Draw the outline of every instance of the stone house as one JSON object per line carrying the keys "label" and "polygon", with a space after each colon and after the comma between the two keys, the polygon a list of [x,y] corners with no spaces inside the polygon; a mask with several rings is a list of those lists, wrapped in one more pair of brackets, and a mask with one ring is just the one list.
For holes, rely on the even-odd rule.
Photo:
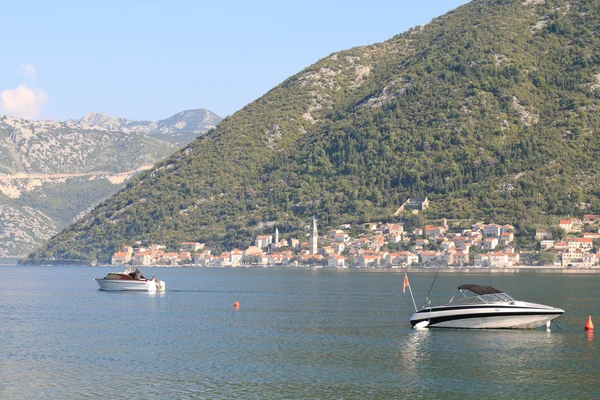
{"label": "stone house", "polygon": [[112,256],[111,260],[111,264],[115,265],[119,264],[120,265],[129,263],[131,260],[131,255],[127,252],[117,252]]}
{"label": "stone house", "polygon": [[202,244],[198,242],[182,242],[180,245],[180,250],[183,251],[192,251],[192,252],[196,251],[201,250],[204,248],[204,244]]}
{"label": "stone house", "polygon": [[547,229],[536,229],[536,239],[540,240],[550,240],[554,237],[552,237],[552,233]]}
{"label": "stone house", "polygon": [[498,238],[494,237],[489,237],[484,240],[482,248],[487,250],[491,250],[495,249],[498,245],[499,243]]}
{"label": "stone house", "polygon": [[261,235],[256,237],[255,241],[255,245],[257,248],[264,249],[268,247],[272,242],[272,236],[270,235]]}
{"label": "stone house", "polygon": [[331,268],[347,268],[346,263],[346,258],[340,255],[336,254],[330,254],[328,260],[328,264],[327,266]]}
{"label": "stone house", "polygon": [[543,250],[548,250],[554,248],[554,241],[552,240],[542,240],[540,243],[540,248]]}
{"label": "stone house", "polygon": [[141,252],[134,253],[133,260],[133,264],[136,265],[150,265],[153,263],[154,259],[154,253],[151,251],[139,251]]}
{"label": "stone house", "polygon": [[461,266],[468,265],[469,261],[469,254],[461,251],[457,251],[459,252],[454,253],[454,256],[453,265],[457,266]]}

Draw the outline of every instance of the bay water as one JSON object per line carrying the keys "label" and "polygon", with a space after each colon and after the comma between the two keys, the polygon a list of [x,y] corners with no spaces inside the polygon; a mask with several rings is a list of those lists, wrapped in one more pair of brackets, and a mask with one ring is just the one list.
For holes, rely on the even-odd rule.
{"label": "bay water", "polygon": [[[550,330],[413,330],[408,321],[414,310],[409,291],[402,293],[403,271],[361,270],[229,268],[147,268],[142,271],[167,282],[165,293],[102,292],[93,280],[116,268],[66,267],[0,267],[0,399],[17,399],[405,399],[600,399],[600,274],[439,274],[431,295],[434,305],[449,300],[461,283],[472,283],[495,286],[519,299],[560,307],[566,312]],[[408,273],[417,306],[421,307],[435,275],[431,273]],[[596,317],[597,336],[582,329],[589,315]],[[236,300],[241,304],[237,312],[232,305]]]}

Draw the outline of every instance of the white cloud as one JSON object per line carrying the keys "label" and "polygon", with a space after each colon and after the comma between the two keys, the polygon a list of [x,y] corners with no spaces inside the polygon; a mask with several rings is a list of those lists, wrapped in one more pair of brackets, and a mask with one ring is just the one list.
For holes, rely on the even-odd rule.
{"label": "white cloud", "polygon": [[27,65],[23,64],[23,66],[22,64],[17,72],[17,75],[22,75],[28,78],[32,81],[35,81],[37,73],[35,67],[32,65]]}
{"label": "white cloud", "polygon": [[4,114],[31,119],[36,118],[39,114],[40,109],[47,103],[48,97],[42,89],[36,88],[32,89],[22,84],[17,87],[18,88],[3,90],[0,94],[0,112]]}

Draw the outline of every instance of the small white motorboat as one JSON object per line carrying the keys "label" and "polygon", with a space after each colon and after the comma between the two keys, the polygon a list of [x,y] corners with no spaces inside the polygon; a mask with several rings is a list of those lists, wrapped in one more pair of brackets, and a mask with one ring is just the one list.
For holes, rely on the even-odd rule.
{"label": "small white motorboat", "polygon": [[[544,325],[548,327],[551,321],[564,313],[562,309],[554,307],[517,300],[505,293],[490,286],[485,286],[470,284],[459,285],[460,298],[453,297],[446,305],[426,307],[421,310],[416,311],[410,320],[412,326],[416,328],[446,328],[481,329],[534,329]],[[473,294],[468,297],[467,293]]]}
{"label": "small white motorboat", "polygon": [[94,278],[101,290],[110,291],[142,291],[147,292],[166,291],[166,283],[163,281],[157,280],[155,275],[149,279],[145,277],[137,268],[133,272],[130,268],[122,272],[110,272],[103,278]]}

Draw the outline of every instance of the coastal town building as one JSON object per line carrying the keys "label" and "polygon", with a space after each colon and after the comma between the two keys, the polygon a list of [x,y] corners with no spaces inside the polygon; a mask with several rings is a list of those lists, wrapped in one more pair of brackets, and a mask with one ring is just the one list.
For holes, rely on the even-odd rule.
{"label": "coastal town building", "polygon": [[559,221],[559,227],[563,229],[568,233],[573,232],[581,232],[582,227],[582,223],[581,220],[572,218],[573,219],[564,219]]}
{"label": "coastal town building", "polygon": [[456,266],[464,266],[468,265],[469,261],[469,254],[461,251],[454,253],[454,259],[452,264]]}
{"label": "coastal town building", "polygon": [[482,244],[482,249],[491,250],[495,249],[498,245],[498,239],[495,237],[488,237],[487,239],[486,237]]}
{"label": "coastal town building", "polygon": [[514,241],[514,233],[512,232],[504,232],[500,234],[500,238],[499,239],[498,244],[502,246],[505,246]]}
{"label": "coastal town building", "polygon": [[552,237],[552,233],[547,229],[536,229],[536,234],[535,236],[537,240],[550,240],[554,237]]}
{"label": "coastal town building", "polygon": [[414,211],[419,212],[428,209],[430,205],[429,201],[427,197],[423,198],[409,198],[404,204],[403,203],[393,215],[397,216],[406,211]]}
{"label": "coastal town building", "polygon": [[272,242],[272,236],[270,235],[260,235],[256,237],[255,241],[255,245],[257,248],[264,249],[268,247]]}
{"label": "coastal town building", "polygon": [[230,253],[230,257],[231,265],[234,266],[238,266],[242,265],[244,256],[244,251],[240,250],[236,248],[237,249],[233,249]]}
{"label": "coastal town building", "polygon": [[[272,235],[259,235],[254,238],[254,245],[244,249],[235,248],[215,255],[202,243],[191,241],[183,242],[175,249],[168,249],[162,244],[148,244],[136,243],[136,247],[124,246],[112,255],[111,262],[115,264],[178,266],[185,265],[219,267],[245,267],[249,266],[282,267],[306,266],[336,268],[431,268],[439,266],[458,268],[509,268],[521,265],[521,255],[524,255],[524,262],[535,265],[538,251],[549,252],[554,260],[545,255],[542,262],[548,267],[599,268],[600,252],[594,246],[594,240],[600,239],[600,231],[593,224],[597,223],[596,215],[588,214],[583,219],[587,232],[577,234],[577,228],[583,223],[575,218],[561,220],[561,225],[571,229],[568,237],[561,241],[550,240],[552,229],[538,227],[535,231],[536,251],[534,243],[527,247],[528,251],[520,253],[514,249],[515,238],[518,234],[513,225],[488,222],[473,223],[470,228],[460,227],[454,221],[452,230],[444,217],[439,224],[429,224],[406,231],[403,223],[361,223],[356,225],[344,224],[327,230],[327,235],[319,237],[316,217],[305,229],[307,241],[302,243],[293,238],[286,239],[281,237],[278,228],[274,228],[274,240]],[[522,235],[516,243],[523,244]]]}
{"label": "coastal town building", "polygon": [[358,266],[361,268],[375,267],[379,264],[380,260],[378,256],[374,255],[369,255],[361,254],[358,258]]}
{"label": "coastal town building", "polygon": [[568,249],[568,245],[566,241],[555,241],[554,244],[554,249],[558,251],[565,251]]}
{"label": "coastal town building", "polygon": [[129,263],[131,259],[131,255],[127,252],[117,252],[112,256],[111,260],[111,264],[125,264]]}
{"label": "coastal town building", "polygon": [[565,241],[567,244],[567,248],[570,250],[575,249],[579,249],[584,252],[588,252],[592,250],[593,246],[593,242],[591,238],[566,238]]}
{"label": "coastal town building", "polygon": [[501,232],[502,232],[502,228],[500,225],[494,224],[489,224],[484,226],[483,232],[484,236],[492,236],[496,237],[500,236]]}
{"label": "coastal town building", "polygon": [[420,261],[422,264],[429,265],[434,265],[438,264],[441,259],[443,255],[443,253],[436,252],[432,251],[422,251],[420,254]]}
{"label": "coastal town building", "polygon": [[139,251],[135,253],[134,252],[133,264],[136,265],[143,265],[141,266],[151,265],[153,259],[154,253],[151,251]]}
{"label": "coastal town building", "polygon": [[346,263],[346,257],[336,254],[331,254],[328,258],[328,262],[327,266],[331,268],[347,268]]}
{"label": "coastal town building", "polygon": [[181,251],[191,251],[193,252],[201,250],[204,248],[204,244],[202,244],[198,242],[182,242],[180,248]]}
{"label": "coastal town building", "polygon": [[397,252],[388,254],[386,258],[386,265],[387,265],[393,268],[394,266],[397,267],[399,266],[404,267],[410,266],[419,262],[419,255],[408,251],[403,251],[401,252]]}
{"label": "coastal town building", "polygon": [[400,224],[392,224],[387,227],[388,234],[389,236],[394,237],[401,236],[404,232],[404,226]]}
{"label": "coastal town building", "polygon": [[343,243],[349,240],[349,235],[344,232],[345,231],[338,230],[335,234],[333,238],[335,242]]}

